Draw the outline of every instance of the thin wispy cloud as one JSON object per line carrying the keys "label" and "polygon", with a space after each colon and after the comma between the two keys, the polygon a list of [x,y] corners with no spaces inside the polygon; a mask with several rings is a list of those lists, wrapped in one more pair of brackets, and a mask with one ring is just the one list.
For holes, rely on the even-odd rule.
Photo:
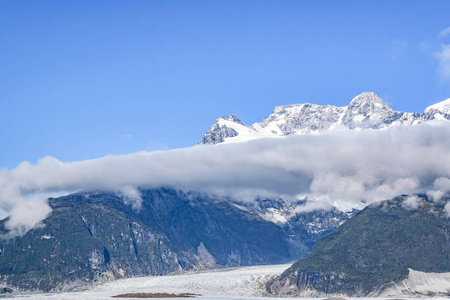
{"label": "thin wispy cloud", "polygon": [[424,52],[428,54],[436,60],[437,64],[437,73],[439,77],[441,84],[450,86],[450,46],[448,38],[450,35],[450,27],[449,27],[439,32],[439,34],[432,39],[421,43],[420,47]]}
{"label": "thin wispy cloud", "polygon": [[450,27],[447,27],[447,28],[441,31],[440,30],[439,36],[444,37],[448,36],[450,33]]}
{"label": "thin wispy cloud", "polygon": [[408,47],[408,42],[404,40],[401,40],[397,39],[392,42],[391,59],[394,60],[398,59],[399,58],[407,51]]}
{"label": "thin wispy cloud", "polygon": [[149,151],[155,151],[164,150],[162,151],[170,150],[170,147],[165,144],[158,141],[150,141],[147,145],[146,150]]}
{"label": "thin wispy cloud", "polygon": [[439,32],[439,39],[440,43],[439,48],[434,54],[437,60],[438,64],[438,71],[440,79],[442,84],[446,84],[450,85],[450,44],[444,42],[446,37],[450,35],[450,27],[447,28]]}
{"label": "thin wispy cloud", "polygon": [[446,84],[450,84],[450,45],[441,45],[441,50],[436,53],[436,57],[438,61],[438,69],[439,73],[442,83]]}
{"label": "thin wispy cloud", "polygon": [[333,132],[314,135],[289,136],[284,138],[262,139],[245,143],[201,146],[167,151],[143,152],[119,156],[109,156],[92,160],[64,163],[52,157],[43,158],[35,165],[25,162],[14,169],[0,171],[0,207],[9,213],[10,217],[7,226],[16,234],[22,234],[37,225],[51,211],[45,200],[40,194],[47,193],[67,193],[73,191],[101,189],[115,191],[124,197],[124,201],[138,208],[141,200],[137,187],[154,188],[169,186],[186,191],[191,190],[221,196],[227,196],[242,201],[251,201],[258,196],[266,197],[306,195],[320,201],[336,204],[344,208],[360,207],[366,203],[387,199],[402,193],[411,193],[419,191],[437,190],[447,183],[450,177],[450,122],[443,121],[437,123],[395,128],[381,131],[367,130],[359,132],[344,129]]}

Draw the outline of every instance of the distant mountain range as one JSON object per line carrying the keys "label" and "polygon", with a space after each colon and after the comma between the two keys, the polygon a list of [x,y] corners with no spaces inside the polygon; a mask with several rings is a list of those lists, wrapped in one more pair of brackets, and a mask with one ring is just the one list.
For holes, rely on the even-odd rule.
{"label": "distant mountain range", "polygon": [[4,225],[7,219],[0,222],[0,275],[0,285],[10,290],[31,290],[52,291],[65,290],[95,282],[126,277],[175,273],[185,270],[237,266],[281,263],[307,257],[318,240],[348,219],[348,215],[333,208],[299,213],[294,212],[295,207],[306,207],[308,200],[288,201],[281,199],[259,199],[254,203],[238,204],[226,199],[213,198],[194,193],[186,193],[166,188],[153,190],[141,190],[143,202],[141,210],[136,210],[125,203],[123,197],[111,192],[93,192],[79,193],[48,200],[53,212],[41,224],[21,237],[8,238]]}
{"label": "distant mountain range", "polygon": [[382,129],[402,125],[414,125],[435,119],[440,120],[445,119],[450,121],[450,99],[441,102],[428,107],[423,113],[413,113],[394,111],[380,98],[374,92],[365,92],[354,98],[348,106],[340,107],[329,105],[320,105],[307,103],[281,106],[277,106],[271,114],[261,122],[246,126],[235,114],[218,118],[214,124],[203,137],[199,144],[237,143],[260,138],[282,137],[293,134],[311,134],[335,129],[342,126],[351,129]]}

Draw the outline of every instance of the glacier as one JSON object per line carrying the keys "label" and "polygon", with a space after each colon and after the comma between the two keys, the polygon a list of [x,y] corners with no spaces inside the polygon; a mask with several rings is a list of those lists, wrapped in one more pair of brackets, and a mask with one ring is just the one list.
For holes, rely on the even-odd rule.
{"label": "glacier", "polygon": [[[46,294],[14,294],[14,298],[37,300],[58,299],[65,300],[80,299],[93,300],[108,299],[115,295],[127,293],[189,293],[202,294],[197,298],[202,300],[214,299],[269,300],[282,299],[286,298],[264,296],[264,284],[270,278],[280,274],[291,264],[269,265],[245,267],[209,271],[205,272],[190,272],[180,275],[154,276],[123,279],[98,285],[82,291]],[[447,291],[450,287],[450,273],[427,273],[410,270],[410,276],[402,283],[372,297],[354,298],[359,300],[372,299],[391,299],[395,297],[408,297],[408,299],[423,299],[427,291]],[[293,299],[313,300],[317,298],[288,298]],[[438,300],[449,299],[444,297],[432,297]]]}

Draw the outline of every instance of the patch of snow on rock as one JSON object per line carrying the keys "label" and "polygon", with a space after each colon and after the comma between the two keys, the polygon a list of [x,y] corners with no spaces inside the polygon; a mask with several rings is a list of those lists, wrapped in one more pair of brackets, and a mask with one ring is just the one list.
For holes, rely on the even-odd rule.
{"label": "patch of snow on rock", "polygon": [[450,273],[431,273],[416,271],[410,268],[408,277],[398,284],[381,293],[380,297],[388,297],[404,295],[442,295],[444,296],[450,294]]}

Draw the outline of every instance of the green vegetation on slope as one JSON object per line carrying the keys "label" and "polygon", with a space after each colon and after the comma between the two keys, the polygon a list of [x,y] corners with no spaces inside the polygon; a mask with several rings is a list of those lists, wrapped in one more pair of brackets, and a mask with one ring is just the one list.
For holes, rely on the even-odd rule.
{"label": "green vegetation on slope", "polygon": [[289,294],[303,294],[308,290],[314,289],[320,293],[342,293],[358,296],[367,295],[384,287],[393,282],[398,282],[407,277],[409,268],[426,272],[450,272],[450,221],[444,209],[444,205],[449,199],[436,203],[430,200],[424,195],[420,195],[420,204],[418,208],[412,208],[406,205],[404,201],[408,196],[398,197],[392,200],[371,205],[346,222],[333,232],[318,242],[309,257],[296,263],[268,286],[272,293]]}
{"label": "green vegetation on slope", "polygon": [[[49,200],[54,211],[43,221],[43,225],[35,228],[22,237],[6,238],[0,239],[0,283],[20,289],[36,289],[46,291],[60,290],[99,280],[148,275],[161,275],[189,269],[209,267],[217,265],[228,266],[275,263],[286,261],[290,255],[287,242],[283,238],[282,229],[274,224],[263,219],[257,215],[238,208],[226,201],[215,200],[192,194],[187,194],[170,189],[141,190],[143,202],[140,209],[136,210],[125,203],[123,197],[113,193],[103,192],[80,193]],[[0,224],[0,235],[7,236],[4,219]]]}

